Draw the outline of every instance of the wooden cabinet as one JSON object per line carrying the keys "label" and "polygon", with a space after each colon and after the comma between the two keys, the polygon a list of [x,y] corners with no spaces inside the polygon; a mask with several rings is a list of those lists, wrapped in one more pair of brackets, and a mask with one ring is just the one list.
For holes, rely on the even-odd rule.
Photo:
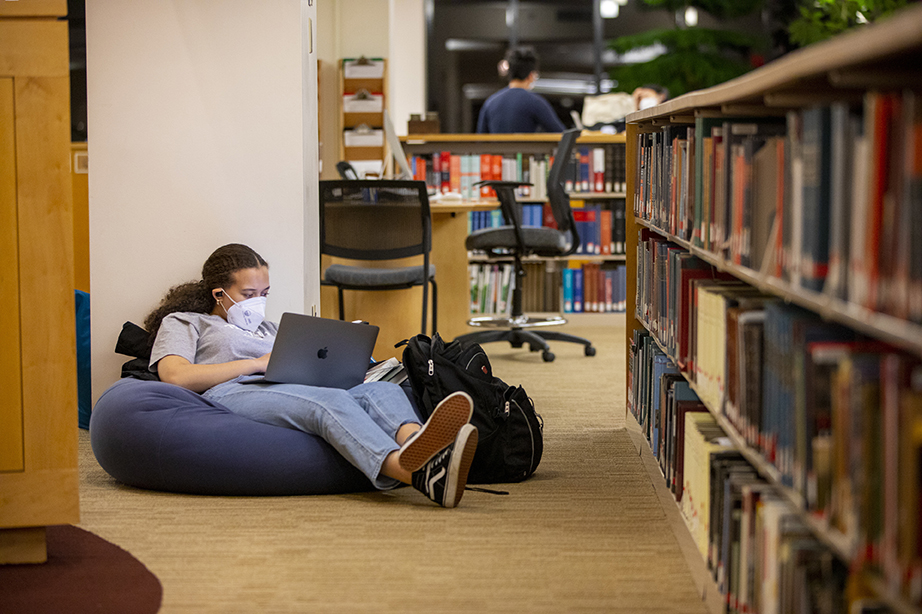
{"label": "wooden cabinet", "polygon": [[44,526],[77,522],[79,518],[77,448],[72,197],[70,175],[70,96],[67,22],[59,19],[67,13],[66,1],[7,2],[0,5],[0,285],[3,289],[3,306],[0,310],[0,440],[0,563],[45,561]]}

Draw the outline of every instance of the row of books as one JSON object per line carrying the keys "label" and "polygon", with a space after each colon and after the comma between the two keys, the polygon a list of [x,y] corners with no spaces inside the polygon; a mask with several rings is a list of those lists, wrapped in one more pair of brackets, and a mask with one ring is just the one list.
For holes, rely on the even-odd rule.
{"label": "row of books", "polygon": [[[495,197],[495,192],[486,187],[473,185],[484,180],[516,181],[533,184],[519,188],[517,197],[538,200],[547,199],[546,181],[555,156],[523,153],[507,154],[455,154],[449,151],[409,156],[408,163],[415,180],[426,182],[429,189],[443,193],[459,193],[464,199],[471,199]],[[572,193],[609,193],[625,191],[625,152],[623,144],[605,144],[579,147],[575,148],[564,174],[564,189]]]}
{"label": "row of books", "polygon": [[736,263],[818,292],[905,319],[922,323],[922,102],[914,91],[868,93],[860,106],[841,102],[789,112],[785,117],[696,117],[694,125],[670,125],[657,132],[638,135],[638,165],[634,184],[635,214],[668,232]]}
{"label": "row of books", "polygon": [[649,333],[635,330],[631,346],[630,367],[629,408],[641,426],[655,454],[667,486],[675,498],[694,541],[720,593],[727,612],[791,613],[798,612],[862,612],[859,600],[846,604],[847,566],[816,537],[792,509],[778,488],[764,481],[739,452],[669,358],[658,346]]}
{"label": "row of books", "polygon": [[580,266],[571,266],[562,270],[563,300],[563,313],[579,313],[624,312],[626,305],[626,267],[621,265],[603,267],[600,263],[584,263]]}
{"label": "row of books", "polygon": [[[800,506],[828,525],[829,533],[841,536],[869,567],[883,574],[897,591],[918,604],[922,595],[922,551],[919,492],[922,486],[922,367],[918,359],[884,343],[863,338],[852,330],[823,320],[817,314],[795,307],[714,270],[709,264],[654,233],[643,230],[638,244],[637,317],[646,323],[651,336],[665,351],[659,359],[663,364],[656,378],[667,372],[691,381],[702,404],[726,418],[747,446],[775,468],[779,482]],[[650,437],[657,437],[658,415],[648,419]]]}
{"label": "row of books", "polygon": [[469,268],[470,280],[470,314],[510,314],[512,309],[512,295],[515,284],[514,266],[510,264],[471,264]]}
{"label": "row of books", "polygon": [[[588,255],[616,255],[625,253],[625,202],[619,198],[607,202],[589,204],[583,201],[571,201],[571,205],[577,232],[580,238],[580,244],[576,253]],[[521,203],[521,224],[525,227],[541,227],[556,228],[557,225],[549,204],[533,203]],[[468,214],[468,230],[469,234],[477,230],[502,226],[505,222],[502,212],[497,209],[490,211],[475,211]]]}
{"label": "row of books", "polygon": [[[558,262],[528,262],[524,264],[525,276],[523,280],[523,311],[527,313],[558,312],[574,313],[591,312],[595,313],[612,312],[623,312],[626,304],[626,268],[623,264],[612,267],[598,263],[573,263],[561,269]],[[470,265],[471,314],[510,314],[512,307],[512,294],[516,283],[513,264],[509,263],[476,263]]]}

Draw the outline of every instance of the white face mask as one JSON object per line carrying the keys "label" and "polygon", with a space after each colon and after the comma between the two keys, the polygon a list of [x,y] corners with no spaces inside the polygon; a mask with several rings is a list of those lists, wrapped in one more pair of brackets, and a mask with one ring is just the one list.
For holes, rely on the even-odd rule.
{"label": "white face mask", "polygon": [[225,309],[227,316],[228,322],[242,329],[252,332],[256,330],[265,318],[266,297],[262,296],[255,297],[236,303],[225,291],[224,294],[233,304],[230,309]]}
{"label": "white face mask", "polygon": [[658,104],[658,99],[655,97],[648,97],[640,98],[639,105],[639,110],[643,110],[654,106]]}

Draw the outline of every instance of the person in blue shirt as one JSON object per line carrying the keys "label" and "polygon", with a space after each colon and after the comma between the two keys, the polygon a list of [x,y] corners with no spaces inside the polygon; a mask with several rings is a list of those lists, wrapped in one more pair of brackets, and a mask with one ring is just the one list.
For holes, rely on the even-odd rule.
{"label": "person in blue shirt", "polygon": [[480,111],[477,128],[477,133],[512,133],[561,132],[566,129],[549,103],[542,97],[530,91],[538,77],[538,56],[531,47],[517,47],[509,50],[506,55],[508,86],[490,96],[485,102]]}

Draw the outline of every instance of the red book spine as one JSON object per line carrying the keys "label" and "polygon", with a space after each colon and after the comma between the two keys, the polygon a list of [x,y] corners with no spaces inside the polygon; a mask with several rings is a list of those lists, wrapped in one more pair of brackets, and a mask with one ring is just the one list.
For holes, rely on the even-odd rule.
{"label": "red book spine", "polygon": [[443,151],[441,154],[440,166],[441,170],[440,177],[440,190],[443,194],[449,192],[451,188],[451,154],[447,151]]}
{"label": "red book spine", "polygon": [[604,255],[610,255],[612,252],[612,211],[604,208],[600,213],[600,253]]}
{"label": "red book spine", "polygon": [[[490,155],[486,154],[482,154],[480,158],[480,181],[487,181],[492,179],[492,160]],[[496,195],[491,188],[485,186],[481,186],[481,198],[489,198]]]}

